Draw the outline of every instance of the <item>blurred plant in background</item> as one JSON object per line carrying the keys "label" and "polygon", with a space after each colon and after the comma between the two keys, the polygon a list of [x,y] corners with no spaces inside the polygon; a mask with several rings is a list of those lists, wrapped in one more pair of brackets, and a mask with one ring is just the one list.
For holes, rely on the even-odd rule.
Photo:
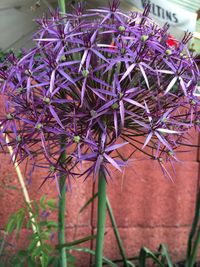
{"label": "blurred plant in background", "polygon": [[[0,263],[1,267],[11,266],[20,267],[29,266],[27,267],[43,266],[41,267],[54,266],[60,266],[58,250],[55,249],[55,242],[56,244],[55,236],[58,226],[57,222],[49,218],[52,212],[57,209],[56,199],[46,199],[44,194],[40,199],[40,201],[33,201],[32,206],[27,204],[25,208],[21,208],[15,213],[11,214],[4,232],[4,237],[1,244]],[[34,218],[34,224],[36,228],[36,231],[29,235],[29,239],[30,240],[26,241],[27,245],[23,250],[18,250],[18,245],[22,236],[22,228],[31,231],[31,227],[33,223]],[[68,261],[68,266],[73,267],[75,263],[75,258],[69,253],[67,253]],[[16,239],[13,245],[11,242],[10,238],[14,234]],[[31,211],[31,218],[29,215]]]}

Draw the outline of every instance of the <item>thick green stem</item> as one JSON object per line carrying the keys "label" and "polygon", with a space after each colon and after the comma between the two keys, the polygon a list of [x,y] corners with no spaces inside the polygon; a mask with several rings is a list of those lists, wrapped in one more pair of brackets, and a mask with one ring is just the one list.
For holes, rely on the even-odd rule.
{"label": "thick green stem", "polygon": [[[60,196],[59,200],[58,217],[58,239],[59,245],[61,245],[65,244],[65,220],[66,200],[66,176],[61,173],[59,179],[59,184]],[[63,267],[67,267],[67,260],[66,251],[65,247],[61,247],[60,252],[60,266]],[[63,165],[61,164],[65,163],[66,157],[66,153],[65,138],[61,138],[61,149],[60,164]],[[65,0],[58,0],[58,4],[62,15],[66,13]]]}
{"label": "thick green stem", "polygon": [[[59,199],[58,218],[58,237],[59,245],[61,245],[65,244],[65,220],[66,200],[66,176],[61,173],[59,179],[59,185],[60,195]],[[63,246],[60,250],[60,266],[63,267],[67,267],[67,263],[66,250]],[[62,150],[60,158],[60,162],[61,166],[65,161],[66,159],[65,142],[65,138],[62,138],[61,141],[61,148]]]}
{"label": "thick green stem", "polygon": [[106,208],[106,181],[104,175],[100,172],[99,176],[98,185],[98,213],[97,232],[96,248],[95,255],[95,267],[102,267],[103,259],[103,250],[104,236],[105,228]]}
{"label": "thick green stem", "polygon": [[66,12],[65,0],[58,0],[58,3],[60,8],[60,12],[63,14],[67,13]]}

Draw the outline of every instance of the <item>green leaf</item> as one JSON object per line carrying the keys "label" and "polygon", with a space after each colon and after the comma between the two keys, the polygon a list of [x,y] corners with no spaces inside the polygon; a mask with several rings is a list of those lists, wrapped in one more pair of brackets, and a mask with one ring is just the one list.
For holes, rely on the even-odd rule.
{"label": "green leaf", "polygon": [[46,195],[43,195],[40,199],[40,207],[44,210],[46,210],[46,207],[44,203],[46,199]]}
{"label": "green leaf", "polygon": [[139,261],[139,267],[146,267],[146,260],[147,258],[151,258],[155,264],[156,263],[157,263],[159,267],[165,267],[164,263],[163,265],[162,263],[153,252],[151,252],[148,248],[144,247],[140,250]]}
{"label": "green leaf", "polygon": [[33,239],[38,240],[41,238],[40,234],[38,232],[32,233],[30,240],[31,239],[32,241]]}
{"label": "green leaf", "polygon": [[44,221],[41,221],[37,224],[41,227],[46,227],[47,225],[47,221],[45,219]]}
{"label": "green leaf", "polygon": [[28,220],[26,224],[26,228],[30,229],[32,225],[31,220]]}
{"label": "green leaf", "polygon": [[58,227],[58,223],[54,221],[47,221],[47,222],[46,226],[50,228],[57,228]]}
{"label": "green leaf", "polygon": [[34,257],[39,257],[40,256],[42,251],[42,247],[41,246],[37,246],[35,247],[34,245],[34,248],[31,254],[32,259],[36,258]]}
{"label": "green leaf", "polygon": [[34,218],[38,217],[39,216],[40,208],[37,202],[35,201],[33,201],[33,207],[34,208],[30,207],[30,211],[32,212]]}
{"label": "green leaf", "polygon": [[40,258],[42,267],[47,267],[48,265],[49,260],[49,256],[47,254],[43,253],[41,259]]}
{"label": "green leaf", "polygon": [[33,241],[32,239],[28,247],[28,250],[31,252],[34,250],[37,245],[38,241],[37,239],[33,239]]}
{"label": "green leaf", "polygon": [[16,235],[18,239],[19,235],[19,234],[21,230],[25,217],[25,213],[24,209],[23,209],[19,211],[17,215],[16,228]]}
{"label": "green leaf", "polygon": [[[82,248],[71,246],[73,247],[66,247],[66,250],[70,250],[74,251],[72,250],[83,252],[88,253],[92,255],[95,255],[95,251],[92,250],[87,248]],[[110,266],[115,267],[117,267],[117,264],[114,263],[110,260],[104,257],[103,256],[103,261]]]}
{"label": "green leaf", "polygon": [[22,190],[21,189],[15,186],[11,185],[9,185],[5,186],[6,189],[10,189],[18,191]]}
{"label": "green leaf", "polygon": [[8,234],[12,233],[15,228],[16,222],[15,221],[15,217],[12,216],[12,218],[11,216],[6,226],[5,230]]}
{"label": "green leaf", "polygon": [[51,254],[52,252],[52,246],[46,243],[44,243],[43,246],[43,251],[47,254]]}
{"label": "green leaf", "polygon": [[131,261],[127,260],[127,262],[128,266],[135,267],[135,263],[134,265]]}
{"label": "green leaf", "polygon": [[56,267],[60,267],[59,259],[60,258],[55,256],[51,256],[49,257],[48,266],[50,267],[51,266]]}
{"label": "green leaf", "polygon": [[83,205],[79,211],[79,214],[83,212],[86,207],[92,202],[93,202],[93,201],[98,195],[98,193],[95,194]]}
{"label": "green leaf", "polygon": [[15,267],[24,267],[24,263],[23,262],[19,262],[21,263],[15,264]]}
{"label": "green leaf", "polygon": [[20,250],[18,253],[18,255],[20,258],[24,258],[24,257],[28,256],[28,251],[24,250]]}
{"label": "green leaf", "polygon": [[172,262],[167,248],[165,244],[161,244],[159,248],[159,250],[161,254],[166,260],[168,265],[166,266],[170,267],[173,267],[173,263]]}
{"label": "green leaf", "polygon": [[52,231],[44,231],[40,234],[40,238],[44,240],[48,240],[50,238],[51,232]]}
{"label": "green leaf", "polygon": [[76,260],[75,256],[74,256],[68,252],[66,252],[67,258],[69,263],[70,262],[72,264],[74,264]]}
{"label": "green leaf", "polygon": [[36,267],[35,261],[30,257],[32,256],[29,256],[27,260],[27,266],[30,267]]}
{"label": "green leaf", "polygon": [[54,209],[53,210],[57,208],[56,202],[57,203],[56,199],[50,199],[46,201],[46,204],[50,209]]}
{"label": "green leaf", "polygon": [[145,267],[146,265],[146,254],[147,254],[143,248],[140,250],[139,259],[139,267]]}

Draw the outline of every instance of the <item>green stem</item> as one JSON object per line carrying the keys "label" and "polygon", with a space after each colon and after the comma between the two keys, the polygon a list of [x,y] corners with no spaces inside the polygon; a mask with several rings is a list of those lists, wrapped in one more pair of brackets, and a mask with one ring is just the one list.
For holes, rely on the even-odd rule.
{"label": "green stem", "polygon": [[66,12],[65,0],[58,0],[58,4],[60,8],[60,12],[63,14],[67,13]]}
{"label": "green stem", "polygon": [[[65,220],[66,200],[66,176],[62,174],[60,174],[59,181],[60,198],[59,199],[58,218],[58,239],[59,245],[61,245],[65,244]],[[63,267],[67,267],[67,260],[66,251],[65,247],[61,247],[60,252],[60,266]],[[66,153],[65,138],[61,138],[61,149],[62,151],[60,157],[60,163],[61,165],[65,162],[66,158]],[[58,4],[62,15],[66,13],[65,0],[58,0]]]}
{"label": "green stem", "polygon": [[[199,221],[200,213],[200,190],[199,188],[196,200],[195,213],[194,218],[192,224],[191,230],[189,235],[187,247],[186,265],[188,267],[192,267],[193,261],[194,260],[193,257],[196,257],[195,250],[198,248],[200,240],[200,232],[198,229],[198,233],[196,237],[196,239],[193,243],[193,239],[197,230],[198,225]],[[195,246],[196,244],[197,248]],[[194,242],[194,246],[193,244]]]}
{"label": "green stem", "polygon": [[200,214],[200,191],[199,189],[196,200],[195,213],[194,218],[192,224],[191,230],[189,235],[187,247],[187,260],[190,257],[192,248],[192,243],[194,235],[195,235],[196,229],[198,225]]}
{"label": "green stem", "polygon": [[124,262],[124,266],[126,267],[128,266],[127,261],[125,250],[123,246],[122,240],[121,240],[119,232],[117,226],[114,216],[110,203],[108,198],[107,196],[106,202],[108,211],[112,225],[115,235],[118,245],[120,252],[121,255]]}
{"label": "green stem", "polygon": [[95,267],[102,267],[103,259],[103,251],[104,235],[105,229],[106,209],[106,183],[105,176],[104,176],[101,171],[99,175],[98,186],[98,213],[97,232],[96,250],[95,253]]}
{"label": "green stem", "polygon": [[200,226],[199,229],[198,228],[196,239],[195,238],[193,249],[190,257],[189,264],[188,264],[185,266],[192,267],[193,267],[195,263],[199,247],[200,243]]}
{"label": "green stem", "polygon": [[[59,185],[60,195],[59,199],[58,216],[58,240],[60,247],[61,245],[60,254],[60,266],[63,267],[67,267],[67,262],[66,251],[65,247],[62,247],[63,244],[65,244],[65,220],[66,200],[66,176],[62,174],[60,174],[59,181]],[[65,161],[66,159],[65,142],[65,138],[61,138],[61,148],[62,150],[60,158],[60,162],[61,166]]]}

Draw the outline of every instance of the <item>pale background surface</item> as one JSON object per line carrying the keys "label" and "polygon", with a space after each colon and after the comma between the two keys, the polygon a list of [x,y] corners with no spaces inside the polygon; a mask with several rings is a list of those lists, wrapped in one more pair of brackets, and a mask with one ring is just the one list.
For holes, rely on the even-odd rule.
{"label": "pale background surface", "polygon": [[[48,10],[47,6],[50,5],[56,8],[57,2],[56,0],[0,0],[0,32],[1,36],[0,41],[0,49],[6,50],[12,48],[18,49],[22,47],[26,47],[28,48],[32,46],[31,37],[37,27],[33,19],[40,16]],[[169,0],[173,3],[175,3],[189,11],[196,12],[200,7],[200,0]],[[87,2],[89,6],[95,7],[107,5],[108,0],[89,0],[85,2]],[[134,7],[130,4],[128,4],[128,1],[122,0],[121,3],[121,8],[125,10],[129,10]],[[200,52],[200,41],[195,41],[195,49]],[[200,19],[197,23],[196,31],[200,33]],[[68,5],[70,5],[71,1],[67,0]],[[41,4],[37,7],[37,3]]]}

